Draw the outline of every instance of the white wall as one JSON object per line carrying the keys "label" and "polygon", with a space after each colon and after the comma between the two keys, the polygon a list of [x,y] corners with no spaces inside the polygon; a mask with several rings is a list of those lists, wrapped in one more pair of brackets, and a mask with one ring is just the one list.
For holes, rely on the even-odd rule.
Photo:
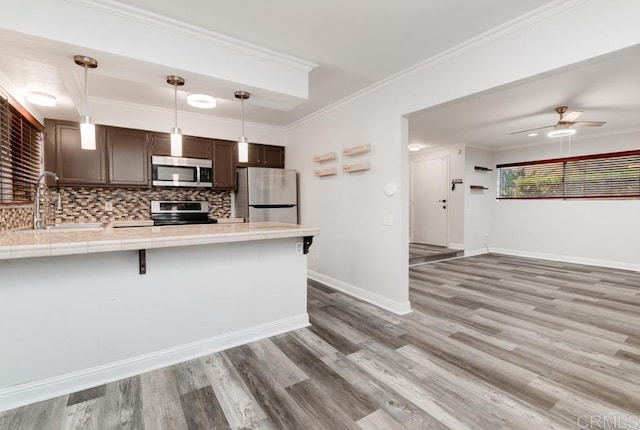
{"label": "white wall", "polygon": [[[292,126],[288,132],[287,165],[300,170],[301,184],[300,214],[302,223],[319,226],[321,233],[308,263],[313,272],[355,293],[367,292],[369,298],[383,298],[405,310],[408,293],[408,250],[407,241],[409,225],[409,177],[405,115],[412,112],[623,48],[640,43],[640,26],[636,25],[640,12],[640,2],[629,0],[616,1],[616,8],[607,0],[591,0],[572,3],[565,9],[520,23],[514,31],[501,31],[467,46],[459,51],[446,54],[405,75],[371,89],[326,111]],[[364,143],[371,143],[374,149],[370,156],[372,171],[360,174],[341,174],[329,179],[313,178],[313,155]],[[383,195],[385,182],[396,182],[400,187],[396,195],[390,198]],[[559,38],[569,34],[571,40],[580,40],[569,49],[557,49]],[[387,212],[394,216],[394,226],[382,226],[382,219]],[[483,233],[465,230],[465,237],[474,238]]]}
{"label": "white wall", "polygon": [[[99,119],[99,124],[131,128],[151,131],[168,132],[173,121],[174,110],[153,108],[147,106],[130,104],[115,104],[104,101],[92,102],[93,117]],[[193,113],[179,112],[178,121],[184,135],[223,139],[236,141],[241,134],[241,122],[237,120],[218,118]],[[284,146],[286,142],[285,135],[285,130],[281,127],[245,122],[245,133],[252,143],[270,144]]]}
{"label": "white wall", "polygon": [[[489,239],[492,251],[514,254],[640,270],[640,200],[586,199],[582,200],[534,200],[496,201],[494,211],[492,230],[495,234]],[[572,138],[571,153],[567,152],[568,145],[565,140],[564,152],[558,140],[551,141],[544,145],[515,150],[500,151],[494,154],[496,164],[630,150],[640,148],[640,131],[629,134],[587,139],[580,139],[578,133]]]}
{"label": "white wall", "polygon": [[[484,167],[493,169],[494,165],[492,152],[472,147],[466,147],[466,154],[464,194],[465,195],[464,230],[465,255],[471,255],[487,251],[491,234],[493,205],[496,196],[495,183],[495,171],[487,172],[475,170],[475,166]],[[471,190],[470,185],[479,185],[489,188],[486,190]]]}

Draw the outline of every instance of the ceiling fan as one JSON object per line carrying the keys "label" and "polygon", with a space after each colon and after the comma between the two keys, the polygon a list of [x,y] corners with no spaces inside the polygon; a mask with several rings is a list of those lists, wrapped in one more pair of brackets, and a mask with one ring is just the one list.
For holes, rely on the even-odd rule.
{"label": "ceiling fan", "polygon": [[598,127],[606,124],[606,122],[598,121],[576,121],[584,111],[574,111],[567,113],[568,107],[566,106],[560,106],[555,108],[555,112],[559,115],[559,120],[556,124],[547,126],[524,130],[511,133],[509,134],[511,135],[528,132],[531,132],[548,128],[553,128],[554,130],[548,135],[551,137],[557,137],[569,135],[575,133],[574,127]]}

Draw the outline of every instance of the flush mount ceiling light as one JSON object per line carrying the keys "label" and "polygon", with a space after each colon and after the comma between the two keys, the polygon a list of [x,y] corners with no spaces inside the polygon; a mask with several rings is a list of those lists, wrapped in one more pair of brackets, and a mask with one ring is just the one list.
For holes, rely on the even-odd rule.
{"label": "flush mount ceiling light", "polygon": [[568,136],[572,135],[576,133],[576,129],[565,128],[564,129],[560,129],[552,131],[547,134],[548,137],[561,137]]}
{"label": "flush mount ceiling light", "polygon": [[174,86],[174,111],[175,117],[174,126],[171,130],[171,156],[179,157],[182,156],[182,135],[181,130],[178,126],[178,122],[177,117],[178,113],[177,104],[177,87],[184,85],[185,81],[182,77],[171,75],[166,77],[166,82]]}
{"label": "flush mount ceiling light", "polygon": [[244,100],[249,99],[250,97],[250,93],[245,91],[236,91],[234,94],[235,97],[241,100],[241,113],[242,131],[242,135],[238,141],[238,162],[248,162],[248,140],[245,135],[244,128]]}
{"label": "flush mount ceiling light", "polygon": [[531,137],[539,136],[538,135],[538,133],[530,133],[526,136]]}
{"label": "flush mount ceiling light", "polygon": [[29,103],[34,104],[39,106],[50,107],[56,107],[56,98],[52,95],[42,92],[32,91],[27,93],[26,98]]}
{"label": "flush mount ceiling light", "polygon": [[204,94],[189,94],[187,97],[187,103],[191,106],[196,108],[205,109],[210,109],[216,107],[216,100],[214,97]]}
{"label": "flush mount ceiling light", "polygon": [[418,144],[409,144],[408,147],[409,151],[414,152],[420,151],[422,149],[422,145]]}
{"label": "flush mount ceiling light", "polygon": [[95,126],[91,117],[89,114],[88,99],[88,69],[93,69],[98,67],[98,62],[94,59],[87,56],[78,55],[74,57],[74,62],[78,65],[84,67],[84,114],[82,117],[80,125],[81,137],[81,149],[96,150]]}

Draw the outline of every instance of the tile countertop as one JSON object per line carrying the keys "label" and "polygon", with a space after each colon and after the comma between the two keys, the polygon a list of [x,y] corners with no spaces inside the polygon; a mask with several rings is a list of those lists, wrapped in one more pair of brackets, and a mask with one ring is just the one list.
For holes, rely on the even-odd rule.
{"label": "tile countertop", "polygon": [[11,232],[0,234],[0,260],[34,257],[52,256],[133,250],[233,242],[313,236],[318,236],[319,228],[308,226],[269,222],[254,223],[205,224],[176,226],[115,228],[107,228],[96,231],[32,232]]}

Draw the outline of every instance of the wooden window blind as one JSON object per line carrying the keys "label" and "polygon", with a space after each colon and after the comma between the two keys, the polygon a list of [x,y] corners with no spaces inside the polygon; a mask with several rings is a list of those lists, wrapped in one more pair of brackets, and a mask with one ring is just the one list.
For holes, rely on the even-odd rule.
{"label": "wooden window blind", "polygon": [[640,150],[600,154],[497,165],[497,199],[572,199],[595,198],[640,198]]}
{"label": "wooden window blind", "polygon": [[34,200],[34,186],[40,172],[40,150],[43,138],[43,128],[37,121],[0,88],[0,204],[29,202]]}

